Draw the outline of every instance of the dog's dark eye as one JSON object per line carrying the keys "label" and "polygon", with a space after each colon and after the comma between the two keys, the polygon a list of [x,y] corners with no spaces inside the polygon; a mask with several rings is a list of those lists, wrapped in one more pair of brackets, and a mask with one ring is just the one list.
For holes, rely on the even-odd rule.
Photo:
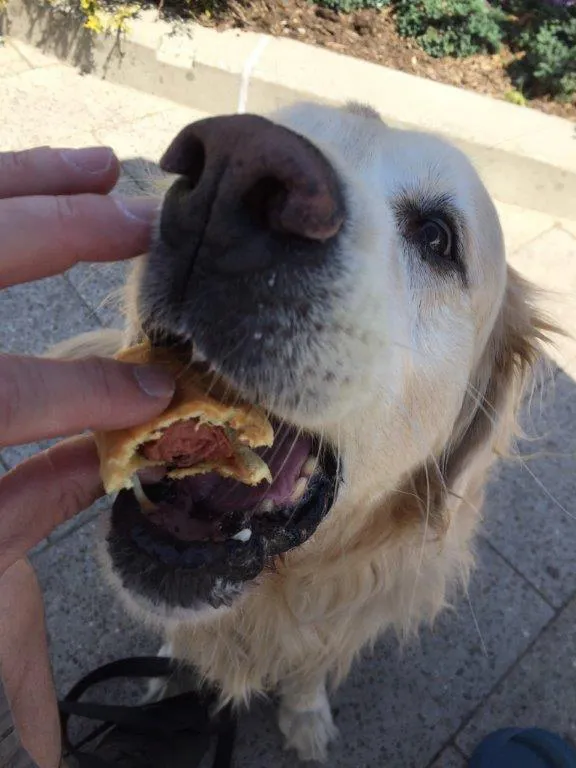
{"label": "dog's dark eye", "polygon": [[414,234],[414,238],[424,258],[432,260],[453,259],[453,236],[452,231],[446,222],[438,218],[428,218],[421,221]]}

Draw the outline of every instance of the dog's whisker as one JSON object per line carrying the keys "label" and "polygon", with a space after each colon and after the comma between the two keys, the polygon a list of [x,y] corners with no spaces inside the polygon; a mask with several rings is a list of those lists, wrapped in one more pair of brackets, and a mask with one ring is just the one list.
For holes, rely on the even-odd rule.
{"label": "dog's whisker", "polygon": [[576,521],[576,514],[571,513],[554,495],[529,467],[527,462],[522,461],[522,466],[528,473],[533,480],[558,509],[564,513],[569,518]]}
{"label": "dog's whisker", "polygon": [[[516,450],[510,457],[513,461],[517,461],[528,473],[534,481],[554,504],[568,517],[576,520],[576,514],[571,513],[554,495],[529,467],[527,463],[528,459],[534,460],[534,459],[552,455],[559,456],[566,456],[570,454],[562,454],[561,452],[555,453],[544,451],[534,452],[530,454],[525,453],[521,454],[517,451],[517,443],[513,442]],[[521,434],[524,441],[534,441],[544,439],[542,435],[531,438],[524,433]],[[484,400],[489,408],[494,408],[485,400]]]}
{"label": "dog's whisker", "polygon": [[417,557],[416,567],[413,579],[414,581],[409,605],[408,620],[411,623],[413,614],[418,584],[422,574],[422,569],[427,541],[430,515],[430,506],[431,502],[430,495],[430,487],[428,469],[425,465],[426,485],[425,516],[419,553]]}
{"label": "dog's whisker", "polygon": [[[464,593],[470,612],[475,629],[479,639],[483,654],[487,658],[489,658],[489,654],[487,646],[483,636],[477,616],[472,604],[468,588],[465,586]],[[462,583],[466,586],[467,576],[464,572],[462,564],[460,563]]]}

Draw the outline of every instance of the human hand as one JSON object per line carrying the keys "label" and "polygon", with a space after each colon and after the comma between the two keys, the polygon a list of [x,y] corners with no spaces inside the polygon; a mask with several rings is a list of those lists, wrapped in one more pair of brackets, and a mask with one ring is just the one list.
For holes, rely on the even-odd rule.
{"label": "human hand", "polygon": [[[80,150],[59,150],[40,148],[18,153],[0,153],[0,289],[59,273],[82,261],[113,261],[131,258],[146,250],[158,201],[140,198],[116,198],[107,196],[119,176],[119,163],[111,151],[103,147]],[[77,361],[61,361],[0,354],[0,447],[81,433],[88,429],[116,429],[143,422],[166,409],[173,391],[173,382],[163,370],[94,358]],[[86,508],[102,494],[95,445],[90,436],[67,440],[31,458],[0,478],[0,575],[60,524]]]}

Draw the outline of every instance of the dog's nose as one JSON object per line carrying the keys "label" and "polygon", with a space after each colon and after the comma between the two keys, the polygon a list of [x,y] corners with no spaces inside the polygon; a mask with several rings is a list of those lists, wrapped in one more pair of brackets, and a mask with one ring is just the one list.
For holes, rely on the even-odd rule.
{"label": "dog's nose", "polygon": [[[181,131],[168,148],[161,161],[162,169],[183,177],[167,196],[161,223],[162,236],[182,246],[184,239],[195,240],[200,234],[202,238],[193,249],[195,256],[217,271],[237,273],[269,266],[276,260],[286,258],[286,248],[271,246],[270,235],[278,246],[288,238],[324,243],[337,235],[344,221],[344,203],[340,182],[331,164],[315,146],[301,135],[263,118],[252,115],[235,115],[206,119],[190,125]],[[241,240],[245,247],[237,248]]]}

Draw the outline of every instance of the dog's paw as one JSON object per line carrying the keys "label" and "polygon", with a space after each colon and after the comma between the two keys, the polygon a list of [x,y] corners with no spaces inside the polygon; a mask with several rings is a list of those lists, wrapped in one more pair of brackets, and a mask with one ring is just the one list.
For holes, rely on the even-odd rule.
{"label": "dog's paw", "polygon": [[338,731],[334,723],[327,699],[320,707],[308,710],[295,710],[281,705],[279,711],[279,727],[285,738],[285,749],[295,749],[301,761],[309,761],[326,762],[328,745],[338,736]]}

